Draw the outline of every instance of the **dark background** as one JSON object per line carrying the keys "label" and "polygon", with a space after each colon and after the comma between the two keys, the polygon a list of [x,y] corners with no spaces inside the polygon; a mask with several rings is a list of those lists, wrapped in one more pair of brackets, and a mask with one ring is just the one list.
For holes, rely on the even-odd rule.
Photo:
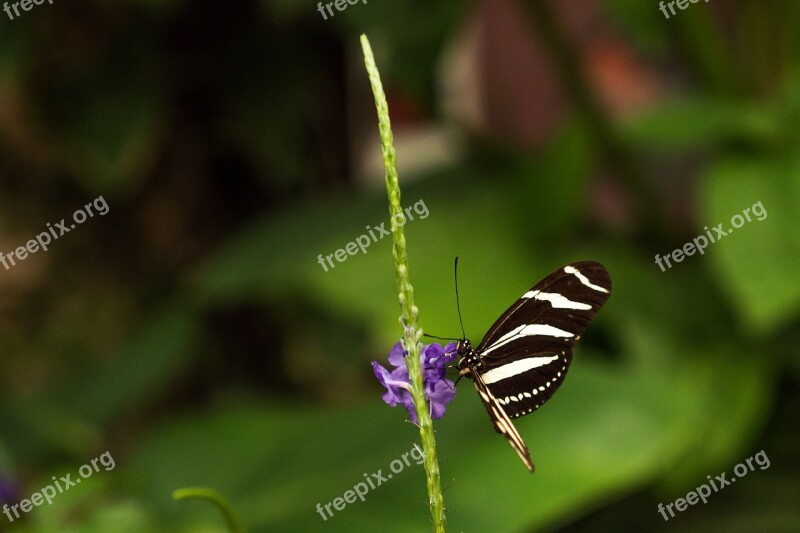
{"label": "dark background", "polygon": [[[615,293],[578,346],[568,380],[545,408],[517,423],[538,467],[532,477],[490,424],[470,384],[463,381],[444,418],[435,422],[449,528],[453,531],[800,531],[798,400],[800,396],[800,275],[800,96],[800,4],[794,1],[700,1],[666,19],[654,1],[390,0],[359,2],[325,21],[311,1],[177,1],[70,2],[54,0],[10,20],[0,11],[0,251],[7,254],[102,194],[110,208],[12,268],[0,268],[0,498],[11,505],[108,450],[117,463],[12,524],[0,517],[0,529],[35,532],[223,531],[219,513],[203,502],[172,502],[171,491],[191,484],[213,487],[228,497],[249,531],[426,531],[430,525],[422,467],[414,465],[324,522],[315,510],[408,451],[419,436],[402,411],[385,406],[369,362],[385,358],[401,333],[389,239],[325,272],[317,261],[388,218],[375,112],[357,38],[365,32],[371,41],[389,98],[405,206],[423,200],[431,215],[405,228],[421,327],[440,336],[458,336],[451,262],[459,254],[461,303],[467,334],[475,343],[499,314],[535,282],[564,263],[591,258],[607,265]],[[762,450],[771,463],[665,523],[657,509]],[[768,213],[665,271],[653,261],[759,201]]]}

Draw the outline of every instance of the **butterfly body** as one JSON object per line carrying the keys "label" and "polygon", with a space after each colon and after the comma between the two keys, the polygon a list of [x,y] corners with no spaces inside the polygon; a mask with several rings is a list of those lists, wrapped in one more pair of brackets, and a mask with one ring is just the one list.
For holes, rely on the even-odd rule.
{"label": "butterfly body", "polygon": [[596,312],[607,301],[611,291],[611,281],[607,271],[600,263],[585,261],[567,265],[553,272],[529,290],[502,315],[488,331],[477,348],[473,349],[469,340],[463,338],[457,345],[459,375],[472,379],[496,431],[504,435],[530,471],[535,471],[528,449],[511,420],[531,413],[548,401],[564,380],[572,359],[572,349]]}

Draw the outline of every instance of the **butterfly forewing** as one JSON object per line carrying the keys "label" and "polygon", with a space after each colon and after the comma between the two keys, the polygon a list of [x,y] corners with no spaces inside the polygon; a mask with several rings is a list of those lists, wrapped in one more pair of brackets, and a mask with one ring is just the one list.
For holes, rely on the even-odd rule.
{"label": "butterfly forewing", "polygon": [[[506,437],[532,472],[528,451],[510,420],[535,411],[550,398],[563,381],[572,359],[572,349],[599,308],[605,304],[611,293],[611,279],[605,268],[597,262],[585,261],[563,266],[535,285],[510,307],[491,327],[473,354],[478,362],[463,358],[468,375],[472,377],[496,430]],[[503,416],[497,417],[498,404]]]}
{"label": "butterfly forewing", "polygon": [[517,353],[528,355],[532,346],[543,353],[553,346],[553,351],[560,351],[564,345],[572,348],[596,312],[609,299],[611,288],[610,276],[604,267],[596,262],[584,261],[565,266],[555,271],[536,284],[509,308],[489,329],[476,351],[485,358],[505,359]]}

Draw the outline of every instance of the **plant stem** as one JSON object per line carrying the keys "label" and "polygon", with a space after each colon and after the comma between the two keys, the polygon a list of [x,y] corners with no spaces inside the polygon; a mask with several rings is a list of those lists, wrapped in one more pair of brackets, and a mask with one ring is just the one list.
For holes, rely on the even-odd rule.
{"label": "plant stem", "polygon": [[413,302],[413,288],[409,280],[408,260],[403,226],[393,223],[396,215],[402,216],[401,197],[398,179],[388,107],[378,71],[367,36],[361,35],[361,42],[364,55],[366,68],[370,81],[377,111],[390,213],[392,222],[391,227],[398,293],[401,312],[400,321],[404,331],[403,345],[408,354],[406,358],[411,384],[411,393],[414,401],[419,427],[421,442],[425,456],[424,464],[427,480],[427,486],[434,533],[445,533],[444,503],[440,485],[440,476],[436,452],[434,432],[424,390],[423,377],[420,366],[420,356],[422,331],[417,325],[418,309]]}
{"label": "plant stem", "polygon": [[173,492],[173,498],[177,500],[186,499],[202,499],[211,502],[216,505],[222,514],[229,531],[232,533],[243,533],[244,531],[240,524],[230,503],[219,493],[212,489],[201,487],[187,487],[189,488],[178,489]]}

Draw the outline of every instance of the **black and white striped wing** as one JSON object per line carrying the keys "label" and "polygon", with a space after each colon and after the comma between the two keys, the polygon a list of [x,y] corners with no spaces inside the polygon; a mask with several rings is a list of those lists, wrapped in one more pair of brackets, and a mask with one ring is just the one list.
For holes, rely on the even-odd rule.
{"label": "black and white striped wing", "polygon": [[475,387],[487,411],[496,431],[506,437],[512,447],[529,470],[530,472],[534,473],[534,465],[530,456],[529,450],[504,409],[483,381],[479,373],[472,373],[471,376]]}
{"label": "black and white striped wing", "polygon": [[510,418],[516,418],[535,411],[550,398],[563,381],[572,359],[572,349],[597,311],[604,305],[611,293],[611,279],[605,268],[597,262],[585,261],[567,265],[553,272],[529,290],[502,315],[489,330],[475,352],[481,359],[480,381]]}

